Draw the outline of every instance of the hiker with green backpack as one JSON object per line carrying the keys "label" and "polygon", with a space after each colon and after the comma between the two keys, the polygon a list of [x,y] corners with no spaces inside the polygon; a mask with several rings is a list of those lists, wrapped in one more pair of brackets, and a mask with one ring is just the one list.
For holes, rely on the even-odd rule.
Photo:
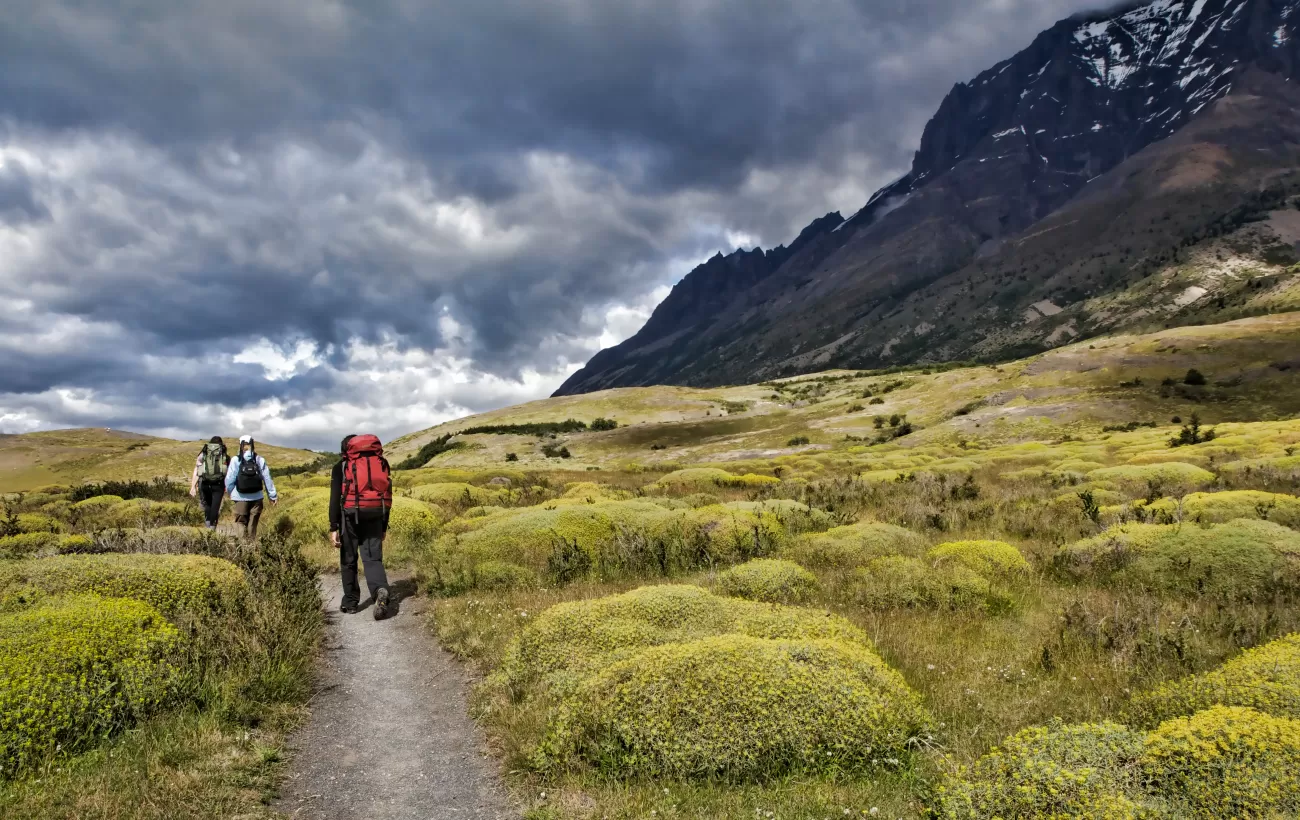
{"label": "hiker with green backpack", "polygon": [[206,528],[210,530],[216,529],[225,493],[225,478],[230,459],[221,436],[213,436],[210,440],[200,451],[196,460],[191,482],[190,495],[198,500],[203,510]]}

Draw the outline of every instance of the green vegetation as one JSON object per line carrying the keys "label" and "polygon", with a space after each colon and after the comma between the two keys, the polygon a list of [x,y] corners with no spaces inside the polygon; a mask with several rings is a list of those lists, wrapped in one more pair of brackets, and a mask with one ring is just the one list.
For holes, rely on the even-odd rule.
{"label": "green vegetation", "polygon": [[786,604],[800,603],[808,599],[818,586],[817,577],[799,565],[789,561],[774,559],[758,559],[728,569],[719,576],[715,589],[724,595],[752,600]]}
{"label": "green vegetation", "polygon": [[[915,369],[902,376],[840,372],[751,387],[641,388],[543,401],[441,426],[390,443],[395,485],[398,504],[385,556],[434,597],[430,626],[446,647],[483,673],[472,704],[530,818],[773,817],[1210,817],[1295,815],[1293,748],[1300,606],[1300,385],[1290,364],[1300,346],[1300,314],[1094,340],[995,366]],[[0,441],[12,491],[0,497],[1,622],[89,591],[142,597],[178,630],[176,696],[147,716],[127,716],[75,753],[43,757],[0,788],[0,814],[71,817],[92,791],[113,803],[86,816],[130,816],[139,805],[159,816],[260,816],[257,803],[274,785],[273,755],[311,680],[304,673],[319,623],[310,572],[338,561],[326,538],[327,477],[311,471],[281,477],[282,502],[266,512],[264,544],[248,549],[189,524],[196,504],[134,469],[75,478],[14,457],[24,445],[48,459],[50,440],[14,436]],[[134,562],[199,555],[216,559],[236,590],[182,605],[135,585],[67,584],[98,561],[128,579]],[[181,777],[145,778],[166,768],[158,755],[198,761]],[[1205,384],[1183,384],[1187,369],[1208,373]],[[167,444],[153,439],[118,461]]]}
{"label": "green vegetation", "polygon": [[[4,499],[0,517],[9,533],[0,542],[0,664],[0,815],[39,817],[176,817],[251,816],[265,813],[284,739],[310,693],[310,674],[323,621],[312,572],[296,549],[273,535],[249,545],[200,528],[156,525],[168,517],[121,513],[170,508],[179,502],[157,500],[167,481],[105,483],[78,493],[63,485]],[[133,498],[102,493],[113,488]]]}

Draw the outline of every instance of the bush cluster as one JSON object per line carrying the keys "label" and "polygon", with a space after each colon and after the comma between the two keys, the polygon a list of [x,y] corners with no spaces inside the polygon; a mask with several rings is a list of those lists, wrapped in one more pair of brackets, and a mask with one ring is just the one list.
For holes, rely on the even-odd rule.
{"label": "bush cluster", "polygon": [[774,477],[751,474],[737,475],[718,468],[688,468],[669,473],[650,486],[660,490],[673,491],[686,491],[692,489],[701,489],[710,486],[744,488],[756,488],[781,484],[780,480]]}
{"label": "bush cluster", "polygon": [[973,767],[946,781],[939,790],[942,808],[937,814],[945,820],[983,820],[987,818],[1113,818],[1138,817],[1142,797],[1137,764],[1143,753],[1144,735],[1115,723],[1064,725],[1058,722],[1048,726],[1025,729],[979,760]]}
{"label": "bush cluster", "polygon": [[[490,511],[474,518],[467,515],[448,523],[430,555],[429,572],[433,586],[449,593],[474,587],[473,567],[496,560],[527,568],[539,577],[550,575],[555,583],[566,583],[590,575],[610,579],[651,575],[670,576],[703,567],[728,565],[775,552],[786,538],[786,525],[780,513],[720,504],[695,508],[643,500],[613,501],[581,495],[533,507]],[[797,523],[813,521],[811,514],[805,514]]]}
{"label": "bush cluster", "polygon": [[646,587],[614,597],[557,604],[527,626],[509,650],[501,673],[517,693],[542,691],[540,696],[557,703],[534,761],[541,767],[587,762],[614,773],[743,779],[835,765],[862,766],[901,754],[928,723],[917,696],[874,652],[863,631],[825,612],[719,597],[695,586]]}
{"label": "bush cluster", "polygon": [[991,540],[950,542],[938,545],[929,551],[928,558],[937,565],[952,563],[962,566],[982,575],[1007,577],[1027,573],[1031,568],[1028,562],[1017,548],[1004,542]]}
{"label": "bush cluster", "polygon": [[757,559],[734,567],[720,574],[716,584],[717,591],[727,596],[774,603],[792,604],[806,602],[818,589],[817,579],[812,573],[795,563],[778,559]]}
{"label": "bush cluster", "polygon": [[90,593],[113,598],[129,598],[148,603],[165,613],[200,612],[222,608],[234,602],[247,591],[244,575],[238,567],[222,559],[193,555],[74,555],[0,563],[0,606],[9,609],[21,608],[50,596],[78,593]]}
{"label": "bush cluster", "polygon": [[1258,520],[1234,520],[1226,523],[1205,526],[1192,524],[1174,525],[1141,524],[1120,526],[1063,548],[1054,558],[1055,568],[1073,577],[1090,577],[1183,596],[1212,595],[1218,598],[1248,600],[1263,599],[1279,593],[1292,594],[1300,590],[1300,579],[1293,556],[1300,556],[1300,533],[1270,522]]}
{"label": "bush cluster", "polygon": [[35,532],[0,537],[0,558],[15,559],[67,553],[85,552],[91,549],[93,542],[89,537],[82,535],[69,535],[47,532]]}
{"label": "bush cluster", "polygon": [[823,533],[802,535],[783,551],[784,556],[803,565],[816,568],[837,568],[846,569],[865,565],[875,558],[892,555],[921,556],[928,545],[923,537],[907,529],[889,524],[876,522],[863,522],[857,524],[835,528]]}
{"label": "bush cluster", "polygon": [[925,730],[926,720],[919,698],[874,652],[858,644],[831,640],[768,640],[738,634],[649,648],[582,681],[560,709],[539,750],[538,761],[543,767],[583,759],[615,775],[740,780],[825,769],[832,759],[839,769],[865,769],[903,751]]}
{"label": "bush cluster", "polygon": [[852,597],[861,605],[875,610],[904,609],[982,610],[994,614],[1006,612],[1013,608],[1013,601],[1006,592],[995,587],[989,579],[961,564],[945,563],[934,564],[906,556],[886,556],[874,559],[854,572],[849,587]]}
{"label": "bush cluster", "polygon": [[179,634],[155,608],[139,601],[83,596],[52,599],[19,613],[0,616],[0,774],[11,777],[56,752],[74,753],[94,745],[102,738],[169,703],[177,694],[182,672],[174,661],[181,642]]}
{"label": "bush cluster", "polygon": [[1292,634],[1259,647],[1252,648],[1211,671],[1168,683],[1135,698],[1129,710],[1137,725],[1153,726],[1166,719],[1189,715],[1215,705],[1249,707],[1271,715],[1300,719],[1300,634]]}

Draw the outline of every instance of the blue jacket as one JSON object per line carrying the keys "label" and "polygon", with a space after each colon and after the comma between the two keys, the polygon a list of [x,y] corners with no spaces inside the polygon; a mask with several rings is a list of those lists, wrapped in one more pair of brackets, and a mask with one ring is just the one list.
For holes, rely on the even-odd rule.
{"label": "blue jacket", "polygon": [[266,460],[259,455],[246,451],[241,456],[231,459],[225,477],[225,487],[232,501],[255,501],[263,499],[264,495],[261,491],[254,493],[240,493],[236,488],[236,481],[239,464],[241,460],[247,460],[251,457],[255,457],[260,470],[263,483],[272,500],[276,500],[278,496]]}

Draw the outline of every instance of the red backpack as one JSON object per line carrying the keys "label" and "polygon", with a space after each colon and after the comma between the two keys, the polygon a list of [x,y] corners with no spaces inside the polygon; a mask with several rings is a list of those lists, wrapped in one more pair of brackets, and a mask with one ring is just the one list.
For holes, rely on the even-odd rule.
{"label": "red backpack", "polygon": [[343,462],[341,499],[343,511],[357,518],[381,515],[392,506],[392,489],[389,464],[383,456],[383,449],[380,440],[375,435],[357,435],[350,439],[345,449]]}

